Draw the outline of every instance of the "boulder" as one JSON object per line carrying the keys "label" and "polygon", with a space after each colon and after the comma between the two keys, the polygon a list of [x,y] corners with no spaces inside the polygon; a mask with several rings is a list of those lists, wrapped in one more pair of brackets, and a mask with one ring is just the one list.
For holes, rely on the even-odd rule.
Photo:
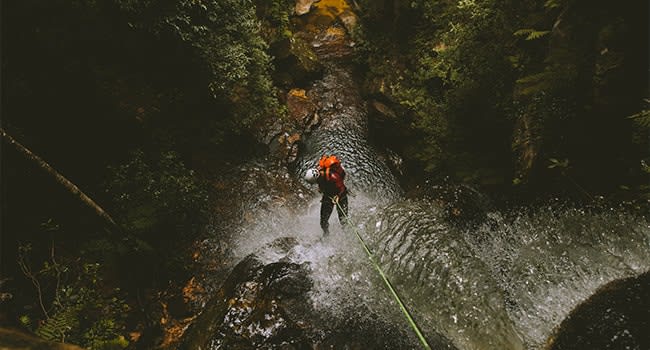
{"label": "boulder", "polygon": [[314,0],[296,0],[296,4],[294,10],[296,15],[300,16],[305,14],[309,12],[311,8],[311,5],[316,1]]}
{"label": "boulder", "polygon": [[[309,263],[297,263],[290,260],[300,242],[295,238],[286,236],[274,240],[263,248],[267,254],[281,258],[265,264],[255,255],[250,255],[240,261],[203,311],[185,333],[184,340],[180,349],[318,349],[411,349],[417,346],[416,340],[408,336],[402,320],[395,322],[391,319],[384,320],[373,316],[359,317],[354,312],[341,318],[333,318],[314,308],[311,293],[314,286]],[[373,311],[363,308],[361,315],[370,315]],[[435,348],[454,349],[446,344]]]}
{"label": "boulder", "polygon": [[278,348],[312,348],[313,341],[307,317],[313,313],[307,292],[312,288],[312,282],[308,275],[308,268],[304,265],[288,262],[276,262],[264,265],[255,256],[249,256],[237,265],[226,281],[188,331],[181,349],[207,349],[218,345],[222,348],[233,349]]}
{"label": "boulder", "polygon": [[548,339],[546,349],[553,350],[576,349],[650,349],[650,338],[647,333],[650,328],[650,272],[646,272],[638,276],[612,281],[599,289],[589,298],[573,310],[569,315],[555,330],[554,334]]}
{"label": "boulder", "polygon": [[296,161],[299,151],[299,142],[301,139],[301,135],[297,133],[290,134],[287,132],[283,132],[276,137],[269,145],[269,149],[270,153],[274,158],[278,159],[281,164],[286,165],[291,164]]}
{"label": "boulder", "polygon": [[298,64],[298,68],[305,72],[305,74],[317,73],[321,71],[322,67],[316,55],[312,50],[309,44],[303,40],[297,37],[290,39],[290,52],[292,56],[296,58]]}
{"label": "boulder", "polygon": [[303,89],[291,89],[287,95],[287,106],[290,118],[299,126],[306,127],[311,123],[312,123],[313,117],[316,113],[318,107],[310,98],[306,96],[306,91]]}
{"label": "boulder", "polygon": [[319,78],[323,68],[318,58],[307,42],[299,36],[294,36],[273,44],[271,51],[276,60],[276,73],[274,77],[275,81],[282,85],[288,86],[300,84],[311,79]]}
{"label": "boulder", "polygon": [[353,33],[353,32],[357,26],[358,22],[358,18],[356,14],[352,11],[349,9],[344,10],[339,16],[339,18],[344,26],[348,33]]}

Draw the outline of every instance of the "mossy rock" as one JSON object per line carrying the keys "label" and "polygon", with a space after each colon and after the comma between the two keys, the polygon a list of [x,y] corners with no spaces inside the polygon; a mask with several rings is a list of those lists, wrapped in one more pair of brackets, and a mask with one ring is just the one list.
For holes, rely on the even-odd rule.
{"label": "mossy rock", "polygon": [[275,81],[284,86],[300,85],[308,80],[317,79],[322,72],[323,67],[314,52],[306,41],[295,36],[281,41],[273,45],[272,52],[275,58],[276,72]]}

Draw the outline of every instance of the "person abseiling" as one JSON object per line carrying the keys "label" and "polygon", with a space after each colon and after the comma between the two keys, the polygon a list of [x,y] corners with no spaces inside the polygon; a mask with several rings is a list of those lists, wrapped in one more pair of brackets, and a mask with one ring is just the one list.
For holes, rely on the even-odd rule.
{"label": "person abseiling", "polygon": [[324,195],[321,200],[320,219],[320,224],[324,235],[329,235],[329,219],[335,205],[336,207],[339,220],[342,226],[346,224],[348,209],[348,192],[344,182],[345,172],[338,158],[334,155],[324,155],[319,161],[318,167],[313,169],[309,169],[304,177],[306,181],[313,184],[317,183],[319,187],[319,191]]}

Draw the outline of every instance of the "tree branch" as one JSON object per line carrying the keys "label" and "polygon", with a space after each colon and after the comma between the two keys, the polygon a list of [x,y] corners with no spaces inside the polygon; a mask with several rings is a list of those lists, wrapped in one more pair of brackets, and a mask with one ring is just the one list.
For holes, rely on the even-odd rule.
{"label": "tree branch", "polygon": [[46,162],[21,144],[8,134],[7,134],[3,128],[0,128],[0,134],[5,141],[11,145],[22,155],[29,160],[34,163],[52,177],[69,192],[85,205],[91,209],[107,224],[110,229],[119,233],[123,232],[121,228],[105,210],[83,192],[75,185],[52,167]]}

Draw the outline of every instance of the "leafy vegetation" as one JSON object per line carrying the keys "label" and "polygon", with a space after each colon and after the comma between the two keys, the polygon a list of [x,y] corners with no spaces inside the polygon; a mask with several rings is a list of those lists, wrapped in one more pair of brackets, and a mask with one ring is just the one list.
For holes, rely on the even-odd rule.
{"label": "leafy vegetation", "polygon": [[212,97],[220,101],[227,101],[235,107],[233,113],[238,117],[226,126],[239,129],[249,127],[257,120],[270,114],[279,114],[280,110],[270,78],[270,58],[266,52],[267,44],[259,34],[259,22],[256,15],[253,1],[216,0],[193,1],[187,0],[167,3],[146,1],[116,0],[119,8],[125,11],[131,27],[152,33],[155,37],[176,40],[178,45],[187,46],[199,62],[199,66],[207,75],[207,86]]}
{"label": "leafy vegetation", "polygon": [[173,227],[187,235],[197,231],[204,222],[204,211],[208,200],[204,185],[197,181],[192,170],[186,169],[175,152],[165,152],[158,157],[148,159],[143,151],[139,150],[134,152],[127,163],[111,169],[110,180],[106,187],[106,191],[112,198],[116,205],[114,211],[120,217],[124,227],[130,232],[137,234],[153,233],[157,235],[167,227]]}
{"label": "leafy vegetation", "polygon": [[[634,126],[626,116],[643,122],[642,102],[648,93],[647,78],[643,73],[647,68],[647,13],[641,4],[616,4],[605,1],[502,1],[484,0],[440,1],[395,1],[384,2],[362,1],[364,30],[361,61],[370,63],[366,75],[368,93],[400,110],[403,120],[394,125],[412,135],[410,144],[386,145],[400,150],[415,169],[422,168],[429,174],[452,174],[457,180],[504,186],[527,185],[528,190],[582,192],[562,177],[569,175],[590,192],[610,192],[623,183],[646,183],[648,178],[639,171],[638,160],[647,156],[647,130]],[[572,165],[562,174],[547,166],[549,159],[565,159]]]}
{"label": "leafy vegetation", "polygon": [[[105,290],[108,286],[104,283],[102,275],[102,265],[98,262],[79,264],[73,261],[59,262],[52,246],[52,254],[49,260],[44,261],[39,271],[34,271],[30,261],[34,258],[31,245],[20,246],[19,262],[25,274],[32,280],[41,300],[41,309],[20,316],[20,322],[28,328],[33,329],[34,333],[44,339],[59,342],[69,342],[80,345],[88,349],[122,349],[127,347],[129,343],[125,337],[127,315],[130,310],[119,288]],[[47,291],[52,295],[51,303],[44,303],[42,297]],[[41,288],[46,285],[52,285],[50,292]]]}
{"label": "leafy vegetation", "polygon": [[[26,0],[3,4],[3,101],[2,106],[3,128],[48,162],[109,212],[124,230],[121,237],[105,231],[97,220],[17,154],[2,152],[4,199],[13,204],[4,212],[2,257],[3,275],[15,277],[2,288],[15,297],[3,305],[0,320],[17,322],[44,338],[75,343],[91,349],[115,349],[127,347],[127,333],[136,329],[157,332],[142,312],[160,309],[162,289],[179,287],[168,282],[183,283],[188,277],[189,247],[205,225],[208,205],[207,187],[195,169],[209,166],[213,172],[221,170],[230,162],[238,162],[260,148],[255,135],[260,125],[285,115],[272,80],[273,64],[267,42],[290,35],[288,1],[276,2],[260,15],[266,25],[261,27],[255,2],[227,0],[152,1],[148,0]],[[148,336],[141,347],[155,346],[155,336]],[[57,247],[56,264],[49,248],[55,240]]]}

